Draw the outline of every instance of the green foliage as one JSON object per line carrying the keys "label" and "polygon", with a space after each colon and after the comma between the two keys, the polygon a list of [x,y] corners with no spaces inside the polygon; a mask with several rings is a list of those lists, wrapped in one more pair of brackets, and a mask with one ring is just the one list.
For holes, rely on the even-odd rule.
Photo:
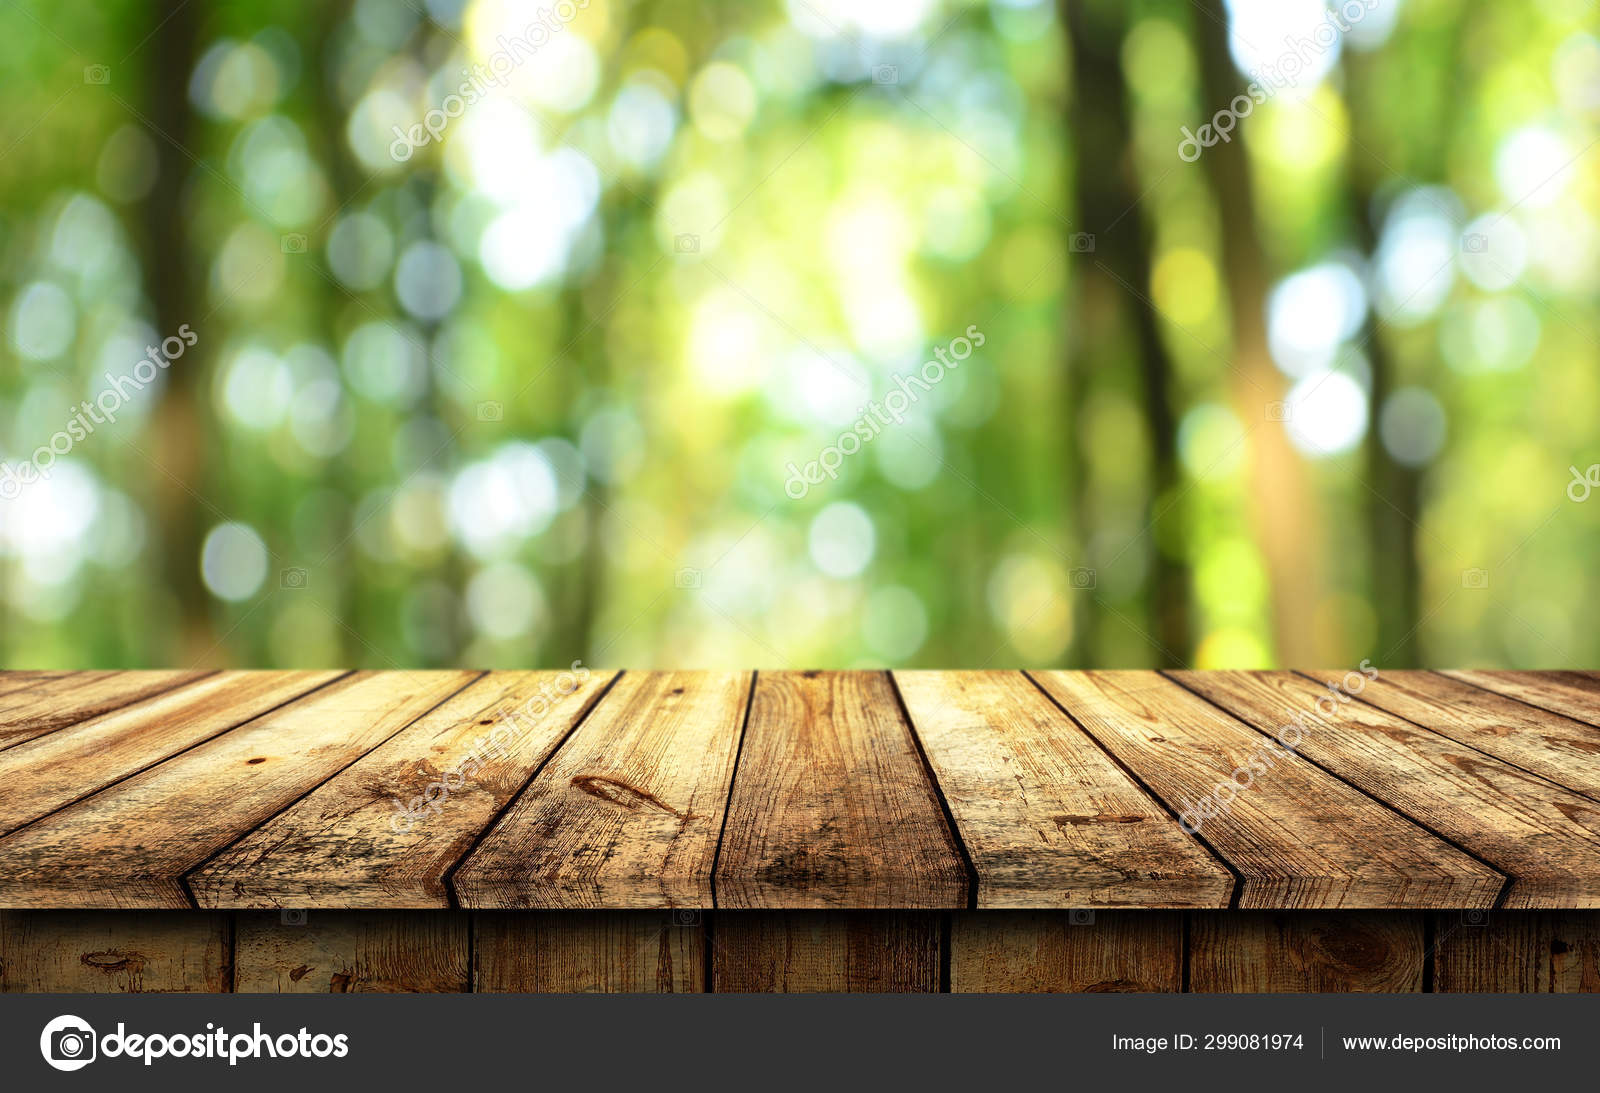
{"label": "green foliage", "polygon": [[[1232,4],[1235,57],[1220,56],[1219,5],[1162,0],[1060,9],[1026,0],[673,4],[592,0],[532,32],[534,8],[502,0],[204,5],[49,5],[30,0],[0,9],[0,56],[12,105],[0,127],[0,458],[14,471],[184,324],[198,339],[32,482],[0,498],[0,661],[9,667],[188,665],[952,667],[1336,664],[1594,665],[1600,638],[1574,608],[1597,595],[1590,560],[1600,503],[1568,500],[1569,468],[1596,464],[1600,44],[1580,2],[1510,9],[1444,0],[1387,0],[1323,58],[1328,70],[1273,93],[1192,163],[1178,143],[1230,105],[1207,92],[1219,63],[1242,93],[1239,41],[1269,59],[1315,29],[1316,4]],[[915,380],[972,328],[983,343],[921,390]],[[841,458],[797,499],[785,484],[832,449]],[[1086,195],[1120,194],[1127,211],[1092,222]],[[871,409],[910,389],[919,397],[874,429]],[[499,86],[483,82],[516,36],[528,37]],[[1086,58],[1108,57],[1121,79],[1096,83]]]}

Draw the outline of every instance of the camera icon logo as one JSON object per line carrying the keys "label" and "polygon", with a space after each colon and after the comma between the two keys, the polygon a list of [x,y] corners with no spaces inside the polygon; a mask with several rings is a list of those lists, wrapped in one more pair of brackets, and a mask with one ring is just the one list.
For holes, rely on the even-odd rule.
{"label": "camera icon logo", "polygon": [[702,572],[698,568],[684,567],[678,570],[675,575],[675,586],[679,589],[700,589],[702,585]]}
{"label": "camera icon logo", "polygon": [[1292,416],[1291,408],[1287,402],[1275,401],[1267,404],[1265,410],[1265,419],[1269,421],[1287,422],[1291,420]]}
{"label": "camera icon logo", "polygon": [[308,912],[303,909],[294,909],[282,908],[280,912],[280,925],[291,926],[306,926],[308,919]]}
{"label": "camera icon logo", "polygon": [[487,401],[478,403],[477,410],[477,417],[480,422],[490,423],[503,421],[504,415],[504,409],[501,403],[494,401]]}
{"label": "camera icon logo", "polygon": [[1480,590],[1489,588],[1489,570],[1474,567],[1462,571],[1462,586],[1466,589]]}
{"label": "camera icon logo", "polygon": [[1095,253],[1095,234],[1079,232],[1072,234],[1069,238],[1069,252],[1074,253]]}
{"label": "camera icon logo", "polygon": [[282,570],[281,575],[281,588],[286,589],[302,589],[308,586],[308,572],[302,567],[289,567]]}
{"label": "camera icon logo", "polygon": [[670,912],[670,925],[681,927],[699,926],[703,920],[701,910],[680,908]]}
{"label": "camera icon logo", "polygon": [[1484,253],[1488,251],[1488,239],[1486,235],[1479,233],[1469,233],[1464,236],[1462,242],[1463,250],[1467,253]]}
{"label": "camera icon logo", "polygon": [[284,254],[302,254],[307,252],[308,241],[307,236],[301,233],[289,233],[281,236],[281,249]]}
{"label": "camera icon logo", "polygon": [[679,233],[674,238],[674,252],[681,254],[698,253],[700,249],[700,239],[697,234],[687,233]]}
{"label": "camera icon logo", "polygon": [[898,83],[898,67],[894,65],[881,64],[873,67],[872,72],[872,78],[874,83],[882,85],[894,84]]}
{"label": "camera icon logo", "polygon": [[1074,926],[1089,926],[1095,924],[1095,911],[1091,909],[1071,909],[1068,913],[1068,924]]}
{"label": "camera icon logo", "polygon": [[1094,589],[1097,585],[1097,570],[1090,568],[1081,567],[1071,570],[1069,575],[1071,587],[1075,589]]}
{"label": "camera icon logo", "polygon": [[110,67],[103,64],[94,64],[85,67],[83,76],[85,84],[94,85],[105,85],[109,83],[110,75]]}
{"label": "camera icon logo", "polygon": [[41,1053],[48,1064],[56,1070],[71,1072],[85,1067],[97,1057],[97,1036],[92,1027],[85,1021],[73,1015],[62,1015],[51,1020],[44,1027],[40,1040]]}

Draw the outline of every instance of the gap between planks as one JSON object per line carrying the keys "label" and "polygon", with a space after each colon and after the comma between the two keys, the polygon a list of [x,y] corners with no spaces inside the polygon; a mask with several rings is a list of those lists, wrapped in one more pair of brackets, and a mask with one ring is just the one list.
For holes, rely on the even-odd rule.
{"label": "gap between planks", "polygon": [[[1478,853],[1368,789],[1360,783],[1297,749],[1294,754],[1332,779],[1429,834],[1445,845],[1474,860],[1500,878],[1492,899],[1483,909],[1498,909],[1503,906],[1516,879],[1509,871],[1486,860]],[[1160,673],[1188,693],[1214,707],[1233,721],[1267,739],[1274,738],[1268,730],[1262,728],[1247,716],[1223,704],[1221,700],[1191,686],[1176,671],[1164,669]]]}
{"label": "gap between planks", "polygon": [[[969,832],[963,831],[962,820],[953,804],[950,786],[940,776],[931,754],[925,728],[912,713],[897,673],[861,673],[861,677],[882,677],[893,696],[893,712],[886,720],[897,721],[913,747],[920,775],[937,806],[938,821],[960,859],[961,870],[965,875],[966,907],[976,906],[986,896],[988,885],[977,862]],[[743,701],[731,772],[721,803],[720,826],[714,839],[709,876],[710,895],[708,906],[721,907],[717,886],[733,803],[740,792],[740,777],[748,774],[746,747],[763,677],[753,672]],[[547,766],[562,759],[575,735],[605,705],[620,675],[614,677],[500,810],[477,831],[473,842],[465,848],[447,872],[451,901],[457,906],[461,905],[453,883],[457,871],[521,799],[528,788]],[[1158,805],[1168,819],[1177,819],[1167,793],[1159,791],[1083,723],[1080,719],[1036,678],[1026,673],[1013,673],[1033,691],[1042,694],[1076,730],[1083,733],[1086,739],[1151,801]],[[184,893],[191,903],[197,902],[188,879],[273,820],[296,807],[356,764],[428,715],[422,713],[345,765],[324,776],[287,804],[206,857],[182,875]],[[1376,805],[1428,832],[1456,850],[1484,864],[1492,864],[1467,843],[1435,829],[1408,810],[1364,787],[1365,779],[1353,779],[1347,771],[1310,759],[1305,760],[1326,776],[1371,800]],[[1360,703],[1412,727],[1426,735],[1486,757],[1491,763],[1571,793],[1580,792],[1473,744],[1469,739],[1443,732],[1436,726],[1407,717],[1366,697]],[[152,770],[267,714],[272,710],[258,712],[246,720],[198,740],[181,749],[125,773],[79,799],[68,801],[22,826],[34,824]],[[164,690],[142,695],[121,706],[99,709],[85,720],[65,722],[25,741],[18,741],[13,746],[45,740],[65,729],[76,731],[88,723],[113,715],[118,711],[158,701],[196,687],[211,673],[204,673],[193,678],[181,680]],[[1185,684],[1182,679],[1164,675],[1159,677],[1170,687],[1205,702],[1259,735],[1267,732],[1248,717]],[[1475,687],[1479,691],[1579,725],[1588,723],[1506,693],[1445,672],[1439,678],[1452,681],[1454,685]],[[1228,855],[1201,835],[1195,833],[1194,840],[1208,858],[1221,865],[1233,877],[1231,902],[1238,903],[1243,879]],[[61,677],[31,678],[19,686],[0,689],[2,695],[24,694],[57,683]],[[1583,676],[1571,681],[1539,684],[1548,687],[1562,686],[1569,691],[1587,694],[1595,687],[1592,677]],[[1518,873],[1502,865],[1497,868],[1508,875],[1497,893],[1496,905],[1504,902]],[[286,706],[307,699],[310,695],[347,677],[342,676],[319,685],[316,689],[282,703]],[[440,706],[480,682],[486,675],[481,673],[468,680],[454,694],[439,702]],[[1520,677],[1498,681],[1501,687],[1526,686]],[[1314,677],[1304,672],[1297,677],[1314,684]],[[106,677],[101,676],[94,681],[102,684]],[[825,673],[832,678],[841,673]]]}

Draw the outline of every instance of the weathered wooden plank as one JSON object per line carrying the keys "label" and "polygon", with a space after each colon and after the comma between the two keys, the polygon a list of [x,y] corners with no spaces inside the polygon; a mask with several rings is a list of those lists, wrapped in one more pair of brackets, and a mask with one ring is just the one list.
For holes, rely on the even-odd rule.
{"label": "weathered wooden plank", "polygon": [[869,672],[780,672],[758,677],[727,820],[716,878],[718,906],[733,908],[942,908],[967,906],[967,870],[886,674]]}
{"label": "weathered wooden plank", "polygon": [[69,675],[76,675],[80,677],[92,674],[102,676],[112,674],[108,672],[96,672],[98,673],[37,670],[0,670],[0,713],[7,709],[9,700],[5,697],[29,689],[41,683]]}
{"label": "weathered wooden plank", "polygon": [[1434,991],[1457,993],[1600,993],[1600,911],[1522,912],[1495,912],[1475,916],[1442,914],[1435,916]]}
{"label": "weathered wooden plank", "polygon": [[110,784],[339,678],[340,672],[227,672],[219,673],[140,702],[20,744],[0,753],[0,783],[14,788],[0,797],[0,836],[89,795]]}
{"label": "weathered wooden plank", "polygon": [[455,874],[453,884],[462,906],[477,908],[587,908],[611,910],[710,906],[712,868],[750,686],[750,673],[628,673],[613,689],[521,794]]}
{"label": "weathered wooden plank", "polygon": [[378,908],[448,908],[447,874],[551,754],[611,681],[615,673],[493,672],[471,685],[366,755],[194,873],[188,884],[201,907]]}
{"label": "weathered wooden plank", "polygon": [[1483,689],[1500,693],[1523,702],[1587,723],[1600,726],[1600,673],[1574,671],[1512,671],[1448,670],[1442,674]]}
{"label": "weathered wooden plank", "polygon": [[[1600,804],[1369,705],[1331,699],[1329,689],[1299,675],[1279,672],[1177,673],[1189,687],[1263,730],[1272,731],[1294,710],[1310,711],[1299,752],[1476,854],[1513,878],[1504,898],[1505,908],[1600,908]],[[1318,712],[1318,700],[1335,707],[1332,713]],[[1369,840],[1350,836],[1346,844],[1358,847]]]}
{"label": "weathered wooden plank", "polygon": [[70,725],[143,700],[203,678],[211,673],[205,671],[141,670],[120,672],[84,672],[49,678],[0,697],[0,749],[12,747]]}
{"label": "weathered wooden plank", "polygon": [[940,988],[940,915],[928,912],[810,911],[760,912],[717,912],[710,931],[714,990],[721,992],[799,993],[804,992],[937,992]]}
{"label": "weathered wooden plank", "polygon": [[911,720],[978,875],[978,908],[1131,906],[1136,907],[1227,907],[1234,877],[1020,672],[920,672],[894,673]]}
{"label": "weathered wooden plank", "polygon": [[[1600,799],[1600,728],[1513,699],[1434,672],[1420,671],[1387,671],[1369,682],[1360,693],[1360,700],[1593,798]],[[1333,672],[1303,673],[1330,684],[1344,677]]]}
{"label": "weathered wooden plank", "polygon": [[[1037,682],[1238,871],[1243,879],[1238,905],[1247,908],[1394,908],[1489,907],[1504,883],[1497,873],[1279,745],[1154,672],[1036,672]],[[1210,818],[1202,815],[1202,803],[1214,804]],[[1277,710],[1281,718],[1302,707]]]}
{"label": "weathered wooden plank", "polygon": [[950,990],[955,993],[1076,993],[1177,992],[1182,990],[1183,926],[1182,914],[1157,911],[970,911],[951,914]]}
{"label": "weathered wooden plank", "polygon": [[0,911],[0,993],[119,993],[224,992],[230,989],[227,971],[230,925],[225,916],[195,912],[136,913],[93,911]]}
{"label": "weathered wooden plank", "polygon": [[181,881],[183,874],[252,829],[473,680],[477,672],[359,672],[0,839],[0,906],[169,908],[192,906]]}
{"label": "weathered wooden plank", "polygon": [[1424,950],[1423,913],[1355,913],[1245,912],[1190,912],[1189,949],[1189,991],[1196,993],[1279,993],[1420,992],[1423,988]]}
{"label": "weathered wooden plank", "polygon": [[469,922],[465,914],[433,911],[321,912],[241,912],[235,916],[234,990],[241,993],[458,993],[470,990]]}
{"label": "weathered wooden plank", "polygon": [[22,693],[51,682],[72,677],[80,687],[112,677],[120,673],[110,670],[77,671],[9,670],[0,673],[0,722],[7,717],[18,702],[22,701]]}
{"label": "weathered wooden plank", "polygon": [[[888,675],[792,673],[759,680],[738,765],[748,675],[682,675],[680,696],[661,678],[618,688],[578,724],[599,679],[470,773],[460,761],[500,714],[544,677],[494,673],[410,729],[381,699],[418,673],[370,673],[330,682],[333,673],[165,673],[156,692],[0,750],[0,779],[14,788],[0,803],[0,906],[179,906],[187,897],[180,862],[208,906],[445,906],[456,866],[481,906],[722,906],[935,908],[966,905],[965,850],[972,854],[977,906],[1161,904],[1169,878],[1227,882],[1217,863],[1239,871],[1243,906],[1487,906],[1503,871],[1511,907],[1600,907],[1600,797],[1600,728],[1539,706],[1596,689],[1592,673],[1491,673],[1496,692],[1444,674],[1391,673],[1344,702],[1305,674],[1180,674],[1187,686],[1150,674],[1061,673],[1038,681],[1067,714],[1014,674],[908,673],[899,676],[912,726]],[[46,725],[70,706],[75,717],[148,684],[138,673],[0,674],[0,724]],[[1227,779],[1232,803],[1205,819],[1190,806]],[[1198,848],[1160,809],[1201,819]],[[1288,748],[1269,734],[1298,713],[1304,733]],[[402,817],[392,801],[421,798],[433,813]],[[483,857],[460,862],[480,838]]]}
{"label": "weathered wooden plank", "polygon": [[705,990],[704,930],[700,911],[624,911],[484,912],[475,914],[475,990],[482,992],[544,993],[699,993]]}

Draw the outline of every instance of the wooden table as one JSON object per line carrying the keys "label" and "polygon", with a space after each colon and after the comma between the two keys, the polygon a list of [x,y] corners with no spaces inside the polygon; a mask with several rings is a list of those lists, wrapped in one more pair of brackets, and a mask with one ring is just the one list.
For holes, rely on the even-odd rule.
{"label": "wooden table", "polygon": [[1094,989],[1600,989],[1600,674],[1579,672],[589,672],[0,672],[0,960],[0,990]]}

